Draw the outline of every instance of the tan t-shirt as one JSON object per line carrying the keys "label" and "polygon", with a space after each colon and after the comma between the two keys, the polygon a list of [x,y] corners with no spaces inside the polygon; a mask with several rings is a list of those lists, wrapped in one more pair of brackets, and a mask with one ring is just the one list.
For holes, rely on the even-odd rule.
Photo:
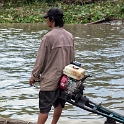
{"label": "tan t-shirt", "polygon": [[34,67],[32,73],[32,75],[34,78],[36,80],[40,78],[40,89],[43,91],[52,91],[58,88],[58,84],[61,76],[62,76],[63,68],[75,59],[74,40],[72,34],[65,30],[64,28],[54,27],[51,31],[44,36],[42,40],[38,51],[37,56]]}

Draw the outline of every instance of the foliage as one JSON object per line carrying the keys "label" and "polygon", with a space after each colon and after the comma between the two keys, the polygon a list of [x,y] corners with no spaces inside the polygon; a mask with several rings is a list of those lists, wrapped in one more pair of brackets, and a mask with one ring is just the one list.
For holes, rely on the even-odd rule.
{"label": "foliage", "polygon": [[[19,0],[16,0],[16,3],[14,3],[14,0],[8,0],[8,2],[2,6],[0,8],[0,23],[29,23],[38,22],[42,22],[46,21],[40,16],[42,15],[52,6],[57,6],[61,8],[64,12],[65,18],[64,18],[66,23],[78,23],[82,24],[83,23],[87,23],[96,21],[100,19],[106,18],[110,18],[123,19],[124,17],[124,7],[123,0],[116,1],[114,2],[110,0],[105,1],[103,2],[101,1],[90,4],[82,4],[84,5],[76,4],[67,4],[59,1],[59,2],[55,0],[51,3],[49,3],[50,0],[28,0],[23,0],[24,3],[19,3]],[[33,4],[28,4],[31,3]],[[41,1],[43,2],[40,2]]]}

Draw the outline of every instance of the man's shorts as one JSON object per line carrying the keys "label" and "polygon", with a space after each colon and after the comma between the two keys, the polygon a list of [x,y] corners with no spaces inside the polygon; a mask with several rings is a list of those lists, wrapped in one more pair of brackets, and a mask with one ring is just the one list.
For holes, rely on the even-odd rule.
{"label": "man's shorts", "polygon": [[40,113],[49,113],[49,111],[50,111],[53,104],[54,108],[55,108],[60,104],[61,104],[63,109],[65,105],[65,101],[61,99],[59,99],[60,91],[60,90],[58,87],[55,91],[41,91],[40,89],[39,94],[39,105]]}

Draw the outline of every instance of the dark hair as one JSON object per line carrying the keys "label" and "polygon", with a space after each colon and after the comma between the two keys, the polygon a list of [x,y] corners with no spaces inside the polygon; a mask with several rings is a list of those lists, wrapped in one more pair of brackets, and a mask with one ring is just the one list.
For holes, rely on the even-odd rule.
{"label": "dark hair", "polygon": [[55,27],[60,26],[58,27],[63,27],[64,25],[64,23],[63,16],[49,16],[49,18],[50,22],[54,20],[55,22]]}

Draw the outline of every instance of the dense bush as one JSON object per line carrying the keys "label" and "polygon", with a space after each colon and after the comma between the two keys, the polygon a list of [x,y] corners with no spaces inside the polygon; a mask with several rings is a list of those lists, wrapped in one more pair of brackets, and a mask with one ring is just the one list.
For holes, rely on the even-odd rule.
{"label": "dense bush", "polygon": [[[40,16],[42,15],[52,6],[56,6],[56,5],[63,10],[65,16],[64,17],[66,23],[79,23],[77,24],[89,23],[100,20],[113,18],[116,19],[124,19],[124,5],[123,0],[115,1],[113,3],[113,0],[101,1],[101,0],[92,4],[82,4],[84,5],[77,4],[71,3],[73,4],[68,4],[61,2],[58,0],[54,3],[54,1],[52,2],[47,2],[53,0],[14,0],[6,0],[6,1],[5,5],[1,6],[0,9],[0,23],[4,23],[8,22],[15,23],[27,23],[38,22],[42,22],[46,21]],[[24,4],[26,3],[34,3],[32,4]],[[76,0],[74,1],[78,1],[80,0]],[[64,0],[63,0],[64,2],[66,1]]]}

